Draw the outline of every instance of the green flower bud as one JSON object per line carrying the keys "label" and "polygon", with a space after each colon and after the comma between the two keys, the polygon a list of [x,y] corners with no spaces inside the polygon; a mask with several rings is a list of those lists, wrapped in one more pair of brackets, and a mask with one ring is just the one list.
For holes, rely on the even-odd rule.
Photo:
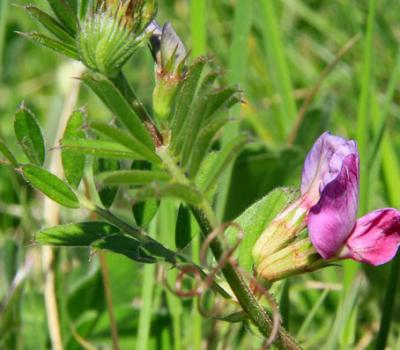
{"label": "green flower bud", "polygon": [[253,248],[252,254],[255,262],[255,267],[258,275],[264,279],[271,282],[294,275],[315,270],[323,266],[327,266],[327,262],[322,259],[316,251],[309,238],[301,238],[306,232],[306,217],[308,210],[308,204],[306,198],[301,198],[280,213],[262,233]]}
{"label": "green flower bud", "polygon": [[178,90],[184,78],[184,73],[187,56],[186,50],[183,43],[174,30],[170,23],[166,23],[161,30],[155,22],[153,22],[153,36],[151,41],[153,54],[156,64],[156,85],[153,94],[153,108],[158,118],[165,119],[171,115],[171,110]]}
{"label": "green flower bud", "polygon": [[273,282],[290,276],[313,271],[328,265],[327,261],[322,259],[318,254],[308,237],[294,242],[270,255],[263,258],[256,267],[257,275],[270,282]]}
{"label": "green flower bud", "polygon": [[270,256],[292,241],[306,226],[305,217],[306,217],[307,209],[303,204],[302,199],[299,199],[279,214],[261,234],[253,248],[252,254],[254,259],[257,264],[266,257]]}
{"label": "green flower bud", "polygon": [[91,69],[110,77],[117,75],[126,61],[135,51],[139,47],[143,45],[148,37],[145,30],[153,19],[156,13],[156,9],[155,0],[107,0],[103,1],[98,1],[95,10],[84,18],[80,25],[80,31],[78,35],[78,50],[83,63]]}

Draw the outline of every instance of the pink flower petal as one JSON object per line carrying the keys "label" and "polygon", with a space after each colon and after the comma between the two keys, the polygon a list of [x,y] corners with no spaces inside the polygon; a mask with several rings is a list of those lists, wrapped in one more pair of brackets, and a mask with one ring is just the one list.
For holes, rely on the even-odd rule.
{"label": "pink flower petal", "polygon": [[373,265],[380,265],[386,263],[392,259],[396,254],[400,245],[400,211],[390,208],[382,209],[369,213],[358,220],[354,229],[346,243],[346,248],[342,257],[348,257],[360,262],[367,263]]}
{"label": "pink flower petal", "polygon": [[343,245],[349,236],[356,222],[356,217],[358,206],[359,180],[359,164],[358,153],[345,156],[342,160],[340,172],[322,189],[318,203],[310,209],[307,221],[310,238],[316,250],[323,258],[328,259],[336,255]]}

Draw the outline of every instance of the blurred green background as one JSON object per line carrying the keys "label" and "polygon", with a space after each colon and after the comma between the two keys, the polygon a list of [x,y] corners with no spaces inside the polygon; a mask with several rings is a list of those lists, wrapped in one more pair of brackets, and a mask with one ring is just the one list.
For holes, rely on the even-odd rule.
{"label": "blurred green background", "polygon": [[[233,166],[231,181],[226,180],[227,205],[224,215],[226,219],[234,218],[256,199],[278,186],[299,186],[302,162],[306,153],[318,135],[327,130],[358,141],[362,166],[360,214],[381,207],[400,207],[400,153],[399,84],[400,2],[393,0],[346,0],[328,1],[306,0],[261,1],[229,0],[160,0],[158,22],[171,21],[193,55],[209,54],[224,73],[222,80],[239,84],[245,102],[230,113],[240,121],[226,128],[223,137],[228,140],[240,128],[253,134],[260,142],[240,155]],[[347,263],[315,273],[293,278],[275,287],[274,291],[281,304],[287,328],[306,349],[389,349],[400,349],[400,293],[396,284],[400,273],[399,258],[386,266],[373,268]],[[246,349],[259,347],[260,339],[244,326],[200,317],[191,301],[167,296],[159,274],[154,267],[146,268],[121,256],[106,254],[120,349]],[[45,225],[41,198],[24,184],[11,168],[1,165],[0,171],[0,349],[46,349],[52,347],[45,304],[45,274],[42,268],[43,250],[32,243],[35,230]],[[0,137],[18,153],[12,130],[14,112],[22,101],[37,114],[43,127],[48,145],[55,144],[56,127],[79,68],[77,64],[23,39],[17,32],[26,32],[39,29],[20,6],[29,2],[0,0]],[[54,260],[55,282],[63,349],[112,348],[109,322],[98,258],[85,249],[63,249],[55,250]],[[127,76],[146,105],[150,106],[154,77],[152,58],[148,50],[144,49],[134,55],[125,68]],[[77,106],[86,106],[91,119],[109,118],[106,109],[84,86],[80,91]],[[85,213],[62,211],[63,223],[85,217]],[[46,10],[48,4],[43,0],[29,1]],[[120,211],[129,218],[130,213],[121,206]],[[290,294],[285,292],[290,283]]]}

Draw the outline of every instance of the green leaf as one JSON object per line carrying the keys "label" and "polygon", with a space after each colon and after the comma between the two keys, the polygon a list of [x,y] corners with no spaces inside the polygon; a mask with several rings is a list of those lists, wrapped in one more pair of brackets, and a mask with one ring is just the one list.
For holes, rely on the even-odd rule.
{"label": "green leaf", "polygon": [[151,162],[156,163],[160,163],[160,160],[154,151],[154,147],[150,148],[132,135],[126,133],[118,128],[105,123],[97,122],[90,125],[94,130],[98,131],[112,139],[117,142],[130,149],[134,152],[140,155],[145,159]]}
{"label": "green leaf", "polygon": [[105,172],[98,176],[99,180],[108,185],[141,185],[148,184],[154,181],[168,181],[172,178],[164,171],[150,170],[122,170],[124,171]]}
{"label": "green leaf", "polygon": [[45,158],[45,145],[41,129],[35,117],[32,112],[22,105],[17,111],[15,115],[14,124],[14,129],[16,137],[24,152],[30,161],[35,164],[40,166],[43,165]]}
{"label": "green leaf", "polygon": [[197,92],[192,105],[188,116],[185,120],[182,133],[183,137],[183,146],[181,151],[182,157],[182,166],[186,166],[187,162],[188,162],[193,150],[193,146],[197,139],[198,134],[204,120],[209,100],[209,91],[216,79],[218,75],[216,72],[212,72],[205,76],[200,85]]}
{"label": "green leaf", "polygon": [[241,149],[245,146],[248,141],[247,137],[243,135],[239,135],[232,140],[223,148],[222,148],[214,162],[214,166],[212,166],[207,180],[203,186],[204,192],[208,192],[218,180],[220,176],[229,164],[239,153]]}
{"label": "green leaf", "polygon": [[148,201],[135,203],[132,208],[132,211],[136,222],[139,227],[147,227],[150,223],[154,217],[158,210],[160,202],[158,200],[154,199],[149,199],[147,200]]}
{"label": "green leaf", "polygon": [[175,244],[177,249],[181,250],[185,248],[190,242],[192,238],[191,221],[190,210],[186,205],[181,204],[179,208],[176,225],[175,236]]}
{"label": "green leaf", "polygon": [[[297,192],[286,188],[277,188],[245,210],[241,215],[234,220],[234,222],[240,225],[244,232],[244,237],[239,247],[239,262],[242,267],[250,272],[253,264],[252,251],[254,245],[263,231],[273,219],[295,199]],[[229,228],[225,234],[235,236],[237,229],[233,228]]]}
{"label": "green leaf", "polygon": [[56,20],[52,17],[43,11],[36,7],[31,5],[24,7],[32,17],[36,19],[47,29],[54,35],[63,42],[72,46],[74,46],[75,40],[73,36]]}
{"label": "green leaf", "polygon": [[15,157],[6,145],[3,140],[0,140],[0,151],[4,156],[15,168],[19,167],[19,164]]}
{"label": "green leaf", "polygon": [[225,107],[231,106],[236,103],[240,101],[238,94],[238,89],[233,87],[224,87],[226,88],[221,88],[213,91],[209,93],[208,103],[205,117],[205,121],[207,121],[213,117],[218,111]]}
{"label": "green leaf", "polygon": [[152,183],[152,184],[142,188],[135,193],[135,201],[139,202],[147,200],[149,198],[155,198],[160,199],[164,197],[168,197],[177,198],[182,200],[189,204],[194,205],[199,205],[203,200],[203,195],[191,186],[175,183],[166,184]]}
{"label": "green leaf", "polygon": [[35,188],[42,192],[47,196],[56,202],[66,207],[73,208],[79,208],[80,204],[78,199],[74,193],[69,186],[65,184],[62,180],[57,177],[49,172],[37,166],[33,165],[26,165],[22,167],[22,172],[25,179],[28,182]]}
{"label": "green leaf", "polygon": [[89,155],[102,158],[111,159],[141,159],[142,157],[128,148],[118,143],[114,142],[101,140],[79,139],[64,139],[62,145],[63,149],[70,150],[82,155]]}
{"label": "green leaf", "polygon": [[[83,155],[67,148],[63,148],[61,152],[61,157],[65,176],[67,180],[72,187],[77,188],[84,174],[85,162],[86,157]],[[66,126],[62,140],[59,142],[62,146],[66,140],[80,140],[85,139],[84,123],[85,119],[84,114],[82,110],[77,110],[71,114]]]}
{"label": "green leaf", "polygon": [[[101,201],[103,205],[107,208],[111,207],[112,203],[113,203],[118,191],[118,186],[104,186],[100,184],[96,183],[96,187]],[[93,161],[93,171],[94,175],[97,175],[107,171],[115,171],[120,169],[120,162],[116,160],[104,159],[101,158]]]}
{"label": "green leaf", "polygon": [[143,243],[142,243],[131,237],[126,235],[115,235],[104,238],[106,239],[95,242],[92,246],[99,249],[104,249],[120,254],[124,255],[133,260],[136,261],[148,263],[152,263],[157,262],[155,258],[149,255],[142,249]]}
{"label": "green leaf", "polygon": [[154,151],[154,145],[151,137],[149,133],[138,116],[135,112],[130,104],[123,96],[117,87],[112,82],[102,75],[91,72],[87,72],[82,76],[82,80],[92,89],[103,102],[127,128],[134,137]]}
{"label": "green leaf", "polygon": [[77,52],[75,47],[57,40],[51,38],[42,34],[35,32],[26,33],[16,32],[31,41],[35,43],[39,44],[52,50],[56,52],[71,58],[75,60],[79,60],[79,56]]}
{"label": "green leaf", "polygon": [[53,11],[57,17],[66,27],[71,34],[74,35],[78,29],[78,24],[76,15],[74,9],[71,5],[68,0],[47,0],[49,3]]}
{"label": "green leaf", "polygon": [[36,234],[36,241],[40,244],[59,246],[90,246],[93,242],[111,235],[120,233],[119,229],[107,223],[101,222],[81,222],[83,223],[61,225],[41,230]]}
{"label": "green leaf", "polygon": [[228,117],[220,117],[207,124],[206,126],[202,128],[193,147],[192,153],[188,168],[189,177],[193,178],[195,177],[207,153],[213,139],[217,133],[228,121]]}
{"label": "green leaf", "polygon": [[205,57],[200,57],[197,61],[192,64],[189,68],[184,82],[177,97],[176,109],[173,117],[172,124],[172,141],[171,145],[172,149],[176,150],[176,146],[180,138],[180,136],[183,126],[188,115],[196,92],[197,86],[200,80],[203,70],[205,66],[208,61]]}

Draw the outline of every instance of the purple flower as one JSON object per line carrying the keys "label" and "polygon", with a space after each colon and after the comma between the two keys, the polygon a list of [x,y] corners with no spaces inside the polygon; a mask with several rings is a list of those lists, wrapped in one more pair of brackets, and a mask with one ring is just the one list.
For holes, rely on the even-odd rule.
{"label": "purple flower", "polygon": [[355,142],[325,132],[317,140],[306,158],[302,176],[301,192],[309,211],[307,218],[307,224],[311,241],[316,250],[324,259],[339,258],[349,258],[374,265],[379,265],[387,262],[395,256],[400,244],[400,211],[391,208],[378,210],[368,214],[358,220],[356,218],[358,206],[359,184],[359,156]]}

